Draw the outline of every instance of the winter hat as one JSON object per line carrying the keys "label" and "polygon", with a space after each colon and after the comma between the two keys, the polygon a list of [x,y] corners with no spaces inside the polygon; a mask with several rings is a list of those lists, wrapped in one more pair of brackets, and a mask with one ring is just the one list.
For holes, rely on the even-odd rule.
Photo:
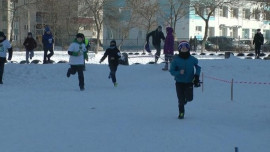
{"label": "winter hat", "polygon": [[169,33],[173,33],[173,28],[171,27],[166,27],[166,31]]}
{"label": "winter hat", "polygon": [[160,25],[159,24],[158,29],[161,29],[162,31],[162,26]]}
{"label": "winter hat", "polygon": [[5,34],[3,33],[5,32],[0,31],[0,37],[3,37],[5,41],[6,37]]}
{"label": "winter hat", "polygon": [[32,37],[32,33],[30,32],[29,31],[27,35],[29,36],[30,34]]}
{"label": "winter hat", "polygon": [[116,41],[115,40],[111,40],[110,45],[111,46],[116,46]]}
{"label": "winter hat", "polygon": [[182,51],[181,50],[184,45],[188,50],[189,52],[190,50],[190,44],[186,41],[180,41],[180,42],[178,46],[178,51]]}
{"label": "winter hat", "polygon": [[262,29],[257,29],[258,32],[262,31],[260,30]]}
{"label": "winter hat", "polygon": [[0,37],[6,37],[4,33],[5,32],[0,31]]}
{"label": "winter hat", "polygon": [[84,34],[80,33],[79,32],[76,36],[76,38],[82,38],[83,39],[84,38]]}
{"label": "winter hat", "polygon": [[51,31],[50,30],[50,29],[47,25],[45,28],[45,32]]}

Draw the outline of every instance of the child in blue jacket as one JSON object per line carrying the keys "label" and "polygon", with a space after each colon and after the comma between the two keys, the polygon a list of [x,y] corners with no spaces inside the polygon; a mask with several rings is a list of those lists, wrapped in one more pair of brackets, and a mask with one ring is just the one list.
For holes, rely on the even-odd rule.
{"label": "child in blue jacket", "polygon": [[[201,68],[198,64],[198,59],[193,56],[190,55],[190,46],[188,42],[186,41],[181,41],[178,47],[179,55],[174,57],[170,67],[170,72],[172,76],[174,76],[176,83],[175,82],[178,100],[179,114],[178,118],[183,120],[185,113],[185,104],[193,100],[193,84],[195,88],[200,86],[200,84],[199,77],[201,69]],[[194,71],[194,67],[195,69],[197,71]]]}

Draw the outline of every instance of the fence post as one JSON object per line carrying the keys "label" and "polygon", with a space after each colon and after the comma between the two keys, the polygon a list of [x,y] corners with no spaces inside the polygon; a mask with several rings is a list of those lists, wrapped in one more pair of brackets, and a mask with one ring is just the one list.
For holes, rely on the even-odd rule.
{"label": "fence post", "polygon": [[204,90],[204,73],[202,71],[202,93]]}
{"label": "fence post", "polygon": [[233,101],[233,86],[234,80],[232,78],[231,85],[231,101]]}
{"label": "fence post", "polygon": [[239,152],[238,149],[238,147],[235,147],[235,152]]}

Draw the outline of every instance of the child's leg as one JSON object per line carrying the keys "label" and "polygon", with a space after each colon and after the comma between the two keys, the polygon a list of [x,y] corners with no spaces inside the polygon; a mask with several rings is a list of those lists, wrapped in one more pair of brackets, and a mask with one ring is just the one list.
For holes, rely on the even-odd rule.
{"label": "child's leg", "polygon": [[48,48],[44,48],[44,56],[43,63],[46,63],[47,62],[47,58]]}
{"label": "child's leg", "polygon": [[192,101],[193,99],[193,83],[187,83],[189,84],[185,84],[184,91],[185,101],[188,102]]}
{"label": "child's leg", "polygon": [[116,83],[116,76],[117,66],[109,66],[110,68],[110,75],[112,79],[112,82],[115,83]]}
{"label": "child's leg", "polygon": [[48,61],[50,61],[50,59],[54,54],[53,48],[50,48],[49,51],[50,53],[46,56],[48,57]]}
{"label": "child's leg", "polygon": [[67,73],[67,77],[70,77],[71,73],[73,75],[75,75],[77,70],[76,71],[76,66],[70,65],[72,66],[68,69]]}
{"label": "child's leg", "polygon": [[84,89],[84,75],[83,71],[84,67],[82,66],[78,66],[77,69],[78,74],[79,84],[81,90]]}
{"label": "child's leg", "polygon": [[4,83],[3,82],[2,80],[3,76],[4,70],[5,59],[4,58],[0,58],[0,84]]}
{"label": "child's leg", "polygon": [[34,51],[32,49],[30,52],[30,58],[31,60],[34,56]]}
{"label": "child's leg", "polygon": [[181,83],[176,82],[176,89],[178,100],[179,114],[181,113],[185,113],[185,109],[184,106],[186,103],[184,93],[184,85],[185,84]]}
{"label": "child's leg", "polygon": [[29,52],[30,51],[26,50],[26,62],[29,63]]}

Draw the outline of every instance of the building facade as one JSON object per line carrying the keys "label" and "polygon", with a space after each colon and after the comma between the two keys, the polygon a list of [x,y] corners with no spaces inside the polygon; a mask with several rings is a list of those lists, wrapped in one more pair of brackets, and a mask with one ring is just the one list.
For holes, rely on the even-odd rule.
{"label": "building facade", "polygon": [[[83,4],[79,1],[69,0],[47,1],[27,0],[1,0],[0,7],[0,30],[5,32],[9,39],[12,30],[12,43],[15,48],[23,49],[22,45],[26,37],[28,32],[31,32],[36,39],[38,43],[39,49],[42,49],[42,36],[44,32],[44,27],[48,25],[51,29],[54,36],[55,40],[57,46],[65,46],[69,44],[74,38],[77,32],[82,32],[86,34],[86,37],[92,37],[96,36],[95,28],[93,28],[93,18],[88,15],[82,15],[81,9]],[[11,26],[14,28],[11,30]]]}
{"label": "building facade", "polygon": [[[264,13],[257,8],[261,5],[259,4],[255,5],[254,3],[250,2],[245,2],[239,6],[225,6],[217,8],[212,16],[211,16],[209,21],[208,36],[226,36],[238,39],[250,39],[252,40],[257,29],[261,29],[262,32],[266,40],[270,40],[270,16]],[[175,36],[177,40],[189,40],[192,36],[192,39],[195,35],[198,39],[202,39],[204,37],[205,29],[205,22],[200,16],[196,15],[194,9],[191,7],[186,7],[188,13],[177,21],[175,29]],[[138,26],[130,30],[128,36],[125,41],[125,45],[136,46],[139,48],[144,45],[146,36],[147,33],[145,29]],[[121,29],[119,24],[119,29],[114,30],[110,29],[106,26],[104,28],[104,40],[110,42],[106,39],[121,39]],[[156,4],[157,2],[165,15],[170,15],[170,7],[167,0],[155,0]],[[168,25],[168,22],[166,22],[163,17],[155,16],[156,24],[163,26],[163,31],[165,35],[166,33],[165,29]],[[122,2],[118,2],[116,6],[120,5],[122,8],[125,4]],[[204,10],[206,15],[208,10]],[[166,17],[169,18],[169,16]]]}

